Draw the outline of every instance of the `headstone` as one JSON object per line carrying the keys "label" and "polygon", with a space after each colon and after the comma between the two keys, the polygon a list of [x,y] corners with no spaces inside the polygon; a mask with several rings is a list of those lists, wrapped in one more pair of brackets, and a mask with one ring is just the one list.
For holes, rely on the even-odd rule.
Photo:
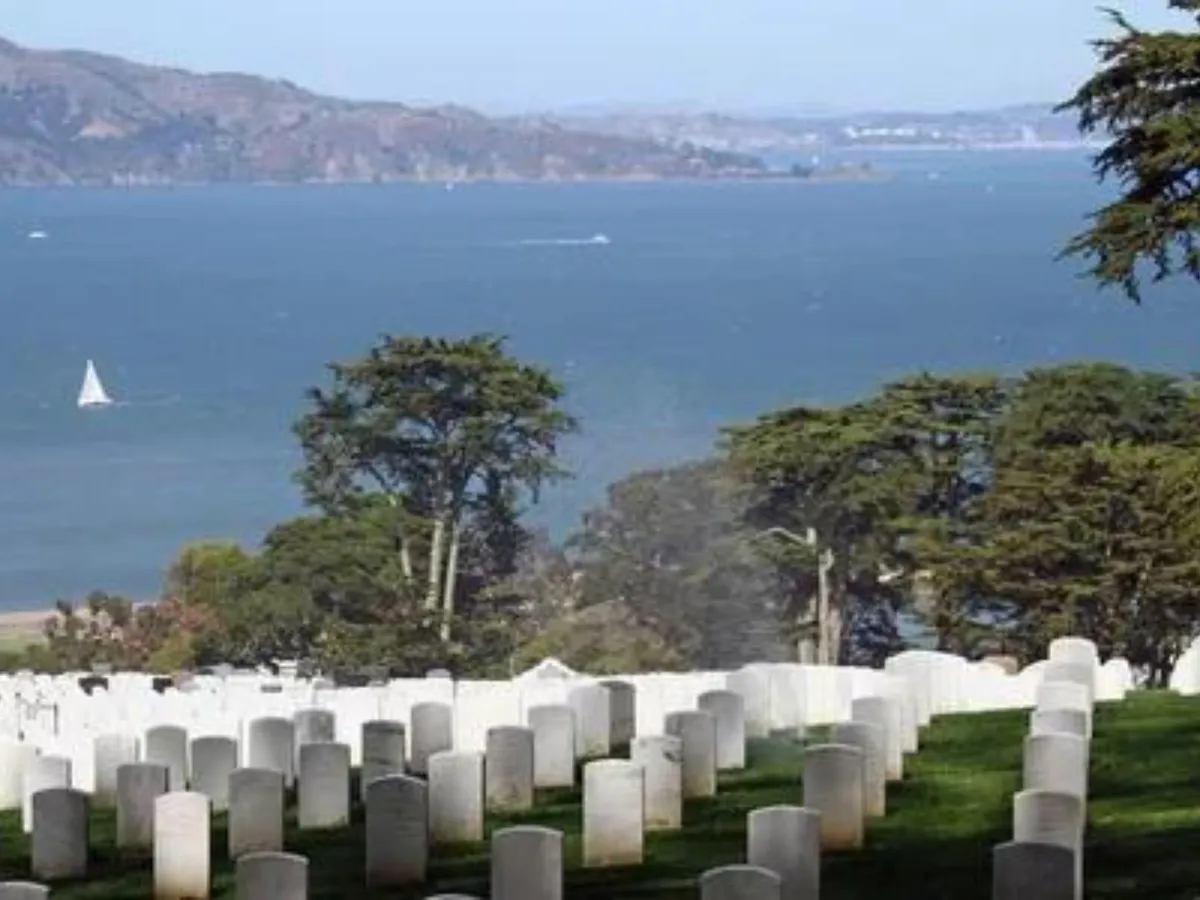
{"label": "headstone", "polygon": [[84,878],[87,873],[89,838],[89,803],[87,795],[80,791],[64,787],[39,790],[32,797],[31,871],[34,877],[47,881]]}
{"label": "headstone", "polygon": [[449,705],[441,703],[424,702],[413,705],[410,715],[412,751],[410,765],[414,773],[425,775],[428,771],[428,760],[431,755],[453,749],[453,711]]}
{"label": "headstone", "polygon": [[492,835],[491,853],[490,900],[563,900],[563,835],[559,831],[538,826],[520,826],[498,830]]}
{"label": "headstone", "polygon": [[236,770],[230,776],[229,783],[228,852],[232,860],[249,853],[281,851],[284,845],[284,816],[285,792],[283,776],[278,770],[245,768]]}
{"label": "headstone", "polygon": [[886,781],[891,783],[903,780],[903,743],[895,713],[899,712],[898,705],[893,699],[879,696],[867,696],[853,699],[851,705],[851,721],[858,721],[877,726],[883,730],[886,744],[885,775]]}
{"label": "headstone", "polygon": [[575,783],[575,731],[573,710],[565,705],[543,705],[530,708],[527,715],[529,726],[534,735],[534,781],[537,788],[573,787]]}
{"label": "headstone", "polygon": [[406,731],[402,722],[377,720],[365,722],[362,726],[361,734],[362,760],[359,787],[360,799],[365,799],[367,784],[378,778],[405,774],[406,744]]}
{"label": "headstone", "polygon": [[568,694],[568,704],[575,713],[575,754],[577,759],[590,759],[604,757],[610,752],[611,714],[611,696],[608,689],[597,683],[573,688]]}
{"label": "headstone", "polygon": [[679,830],[682,826],[682,777],[683,743],[679,737],[667,736],[646,736],[635,738],[631,746],[630,760],[643,767],[644,827],[647,832]]}
{"label": "headstone", "polygon": [[983,657],[982,662],[995,666],[1009,676],[1014,676],[1018,674],[1020,670],[1020,662],[1016,657],[1009,655],[989,655]]}
{"label": "headstone", "polygon": [[20,809],[23,803],[24,773],[38,753],[37,748],[31,744],[12,741],[0,738],[0,810],[13,809]]}
{"label": "headstone", "polygon": [[25,769],[23,783],[22,826],[25,833],[31,833],[33,826],[33,796],[36,792],[53,788],[70,788],[72,781],[72,765],[70,759],[58,756],[37,756],[32,759]]}
{"label": "headstone", "polygon": [[0,900],[49,900],[50,895],[49,888],[43,885],[31,882],[24,882],[10,881],[8,882],[0,882]]}
{"label": "headstone", "polygon": [[236,874],[236,900],[308,900],[308,860],[302,856],[280,852],[256,852],[247,854],[237,859]]}
{"label": "headstone", "polygon": [[583,772],[583,865],[587,867],[638,865],[643,861],[643,770],[637,763],[623,760],[598,760],[585,764]]}
{"label": "headstone", "polygon": [[770,735],[771,726],[770,703],[770,681],[766,673],[757,667],[744,667],[727,675],[726,684],[728,689],[737,693],[743,698],[744,710],[745,732],[747,738],[764,738]]}
{"label": "headstone", "polygon": [[174,792],[159,796],[155,802],[154,827],[154,900],[195,900],[209,897],[210,879],[210,802],[208,796],[193,792]]}
{"label": "headstone", "polygon": [[155,806],[156,799],[168,791],[168,770],[166,766],[154,763],[133,763],[119,766],[117,773],[117,786],[116,839],[118,848],[125,850],[143,850],[153,847]]}
{"label": "headstone", "polygon": [[188,740],[187,731],[182,727],[171,725],[160,725],[148,729],[145,734],[143,748],[143,762],[161,764],[168,769],[168,790],[173,791],[184,791],[187,785],[188,759]]}
{"label": "headstone", "polygon": [[700,878],[700,900],[782,900],[782,881],[779,875],[772,871],[752,865],[727,865],[704,872]]}
{"label": "headstone", "polygon": [[1090,737],[1090,717],[1085,711],[1076,709],[1053,708],[1049,709],[1035,709],[1030,716],[1030,734],[1037,735],[1060,733],[1072,735],[1086,739]]}
{"label": "headstone", "polygon": [[433,755],[428,759],[428,791],[430,836],[434,844],[453,844],[482,841],[483,837],[483,755],[475,752],[444,751]]}
{"label": "headstone", "polygon": [[810,747],[805,753],[803,780],[803,807],[820,813],[821,846],[823,850],[843,850],[860,849],[863,843],[864,807],[863,793],[864,767],[862,750],[846,745],[829,744]]}
{"label": "headstone", "polygon": [[534,735],[530,729],[516,726],[498,726],[488,730],[486,740],[485,771],[485,789],[488,810],[505,811],[522,811],[532,808],[534,796]]}
{"label": "headstone", "polygon": [[400,887],[419,884],[425,882],[429,855],[428,794],[425,782],[405,775],[393,775],[373,780],[366,790],[366,883],[372,887]]}
{"label": "headstone", "polygon": [[94,767],[94,788],[91,801],[93,808],[112,808],[116,806],[117,788],[117,769],[122,765],[137,762],[138,742],[135,736],[128,734],[104,734],[96,737],[93,745]]}
{"label": "headstone", "polygon": [[193,790],[208,796],[214,812],[225,812],[229,807],[230,776],[237,769],[238,753],[238,743],[229,737],[207,736],[195,739],[191,746],[191,776],[190,783]]}
{"label": "headstone", "polygon": [[711,713],[716,721],[716,760],[718,771],[737,771],[745,768],[745,756],[746,736],[744,699],[740,694],[729,690],[716,690],[702,693],[697,700],[698,709]]}
{"label": "headstone", "polygon": [[794,806],[773,806],[752,811],[748,816],[747,829],[747,863],[775,872],[781,879],[781,900],[817,900],[820,895],[820,814],[812,810]]}
{"label": "headstone", "polygon": [[328,709],[309,708],[296,711],[292,718],[295,729],[295,741],[297,765],[298,770],[300,749],[307,744],[317,743],[328,744],[336,742],[336,715]]}
{"label": "headstone", "polygon": [[335,743],[309,743],[300,745],[297,824],[300,829],[318,829],[342,827],[349,823],[350,805],[350,755],[348,746]]}
{"label": "headstone", "polygon": [[283,776],[286,789],[292,786],[296,769],[295,726],[291,720],[278,717],[266,717],[252,720],[249,724],[248,739],[247,768],[275,770]]}
{"label": "headstone", "polygon": [[679,737],[682,743],[682,790],[684,799],[715,796],[717,788],[716,743],[716,721],[711,713],[697,710],[672,713],[666,716],[664,729],[666,734]]}
{"label": "headstone", "polygon": [[1091,733],[1092,700],[1085,686],[1072,681],[1044,681],[1036,688],[1035,707],[1040,710],[1061,709],[1074,709],[1087,713],[1089,720],[1089,738]]}
{"label": "headstone", "polygon": [[1071,851],[1073,855],[1073,896],[1079,898],[1082,894],[1084,811],[1083,799],[1079,795],[1043,790],[1024,790],[1013,797],[1013,841],[1020,843],[1038,843],[1051,844]]}
{"label": "headstone", "polygon": [[632,683],[617,679],[606,679],[597,683],[609,690],[610,700],[610,747],[621,747],[629,745],[636,734],[636,687]]}
{"label": "headstone", "polygon": [[995,846],[993,853],[992,900],[1075,900],[1075,854],[1070,850],[1053,844],[1010,842]]}
{"label": "headstone", "polygon": [[1086,801],[1088,773],[1088,740],[1074,735],[1059,733],[1051,733],[1026,737],[1024,744],[1023,767],[1023,790],[1045,790],[1073,794]]}
{"label": "headstone", "polygon": [[864,778],[864,814],[868,819],[886,816],[886,740],[884,732],[878,726],[862,722],[836,723],[831,729],[830,738],[832,743],[858,747],[863,752]]}

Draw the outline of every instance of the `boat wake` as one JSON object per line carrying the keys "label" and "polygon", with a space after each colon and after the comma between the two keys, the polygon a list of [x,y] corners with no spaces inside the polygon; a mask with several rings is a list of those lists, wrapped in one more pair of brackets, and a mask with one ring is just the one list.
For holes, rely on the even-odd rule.
{"label": "boat wake", "polygon": [[136,407],[140,408],[153,407],[165,407],[178,405],[182,400],[181,395],[173,394],[172,395],[154,396],[143,398],[130,398],[114,401],[112,405],[116,407]]}
{"label": "boat wake", "polygon": [[517,243],[522,246],[593,246],[608,245],[612,241],[605,235],[599,233],[587,238],[534,238],[521,240]]}

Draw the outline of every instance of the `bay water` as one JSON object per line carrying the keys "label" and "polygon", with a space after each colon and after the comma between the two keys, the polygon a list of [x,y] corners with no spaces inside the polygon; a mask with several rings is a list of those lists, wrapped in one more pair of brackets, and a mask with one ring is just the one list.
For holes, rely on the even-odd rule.
{"label": "bay water", "polygon": [[[1195,285],[1181,282],[1152,290],[1140,308],[1077,277],[1080,264],[1054,261],[1057,250],[1104,197],[1079,153],[934,153],[885,156],[878,164],[896,175],[888,183],[544,184],[184,188],[172,190],[29,190],[0,192],[0,609],[34,609],[99,588],[145,598],[157,595],[165,567],[185,542],[226,537],[254,545],[273,524],[303,511],[290,475],[299,461],[289,426],[302,408],[304,388],[325,381],[324,363],[362,353],[384,332],[457,336],[486,331],[509,335],[514,353],[550,366],[569,386],[568,406],[582,419],[583,433],[566,448],[576,479],[551,491],[529,518],[564,534],[612,481],[638,469],[704,456],[720,428],[785,404],[845,401],[913,371],[1018,370],[1033,365],[1100,358],[1183,373],[1196,366],[1200,302]],[[116,407],[80,411],[74,403],[88,358],[94,359]]]}

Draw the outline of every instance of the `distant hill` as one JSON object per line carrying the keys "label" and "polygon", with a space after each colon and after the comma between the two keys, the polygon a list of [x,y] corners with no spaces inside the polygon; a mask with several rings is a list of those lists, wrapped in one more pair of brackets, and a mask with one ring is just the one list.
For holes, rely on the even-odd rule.
{"label": "distant hill", "polygon": [[997,148],[1041,149],[1085,146],[1072,116],[1055,113],[1052,104],[1027,104],[992,110],[939,113],[919,112],[874,112],[844,114],[775,115],[744,113],[674,111],[650,112],[632,109],[584,113],[569,111],[540,115],[536,120],[570,129],[584,129],[632,139],[654,140],[679,147],[698,146],[726,152],[763,153],[815,153],[848,148],[889,149],[911,147],[992,149]]}
{"label": "distant hill", "polygon": [[702,147],[670,145],[645,137],[568,129],[555,122],[490,118],[460,107],[416,108],[397,103],[348,101],[319,95],[289,82],[231,73],[202,74],[145,65],[84,51],[32,51],[0,39],[0,185],[67,184],[155,184],[225,182],[381,182],[407,180],[492,180],[720,178],[764,175],[767,166],[754,156]]}

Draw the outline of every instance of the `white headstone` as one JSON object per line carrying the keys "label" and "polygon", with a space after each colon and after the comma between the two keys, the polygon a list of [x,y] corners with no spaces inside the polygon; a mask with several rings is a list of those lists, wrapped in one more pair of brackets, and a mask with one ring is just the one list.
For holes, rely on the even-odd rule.
{"label": "white headstone", "polygon": [[683,796],[682,779],[683,741],[678,737],[667,735],[663,736],[646,736],[635,738],[631,746],[631,761],[643,767],[644,785],[644,827],[646,831],[664,831],[677,830],[682,827],[682,805]]}
{"label": "white headstone", "polygon": [[498,726],[488,730],[486,741],[485,768],[485,789],[488,810],[500,811],[522,811],[532,808],[534,799],[534,736],[531,729],[515,726]]}
{"label": "white headstone", "polygon": [[210,802],[207,796],[192,792],[174,792],[159,796],[155,802],[154,827],[154,900],[194,900],[208,897],[210,884]]}
{"label": "white headstone", "polygon": [[300,745],[297,824],[300,829],[338,828],[348,824],[350,812],[350,755],[348,746],[335,743],[308,743]]}
{"label": "white headstone", "polygon": [[63,787],[40,790],[32,797],[31,871],[34,877],[48,881],[83,878],[87,875],[89,835],[89,804],[87,795],[77,790]]}
{"label": "white headstone", "polygon": [[563,835],[559,831],[537,826],[520,826],[498,830],[492,835],[490,890],[490,900],[563,900]]}
{"label": "white headstone", "polygon": [[284,844],[284,776],[275,769],[236,769],[230,777],[228,824],[228,853],[233,860],[248,853],[282,851]]}
{"label": "white headstone", "polygon": [[565,705],[544,705],[530,708],[527,715],[529,726],[534,734],[534,774],[535,786],[539,788],[573,787],[575,783],[575,731],[573,710]]}
{"label": "white headstone", "polygon": [[643,861],[643,770],[637,763],[621,760],[597,760],[584,765],[583,810],[583,866],[590,867],[637,865]]}
{"label": "white headstone", "polygon": [[568,704],[575,713],[575,754],[578,759],[590,759],[606,756],[610,751],[611,719],[611,696],[608,688],[598,684],[576,686],[568,693]]}
{"label": "white headstone", "polygon": [[864,806],[863,793],[864,767],[862,751],[856,747],[829,744],[811,747],[805,752],[803,782],[803,807],[819,812],[821,820],[821,847],[828,850],[854,850],[862,848],[864,833]]}
{"label": "white headstone", "polygon": [[714,796],[717,792],[716,721],[711,713],[703,710],[674,712],[666,716],[665,733],[680,738],[682,743],[682,790],[685,799]]}
{"label": "white headstone", "polygon": [[483,837],[483,755],[475,752],[442,751],[430,757],[428,761],[429,820],[432,841],[436,844],[453,844],[481,841]]}
{"label": "white headstone", "polygon": [[402,775],[394,775],[373,780],[366,789],[366,876],[368,885],[375,887],[401,887],[423,883],[426,878],[429,851],[428,796],[426,784],[421,780]]}

